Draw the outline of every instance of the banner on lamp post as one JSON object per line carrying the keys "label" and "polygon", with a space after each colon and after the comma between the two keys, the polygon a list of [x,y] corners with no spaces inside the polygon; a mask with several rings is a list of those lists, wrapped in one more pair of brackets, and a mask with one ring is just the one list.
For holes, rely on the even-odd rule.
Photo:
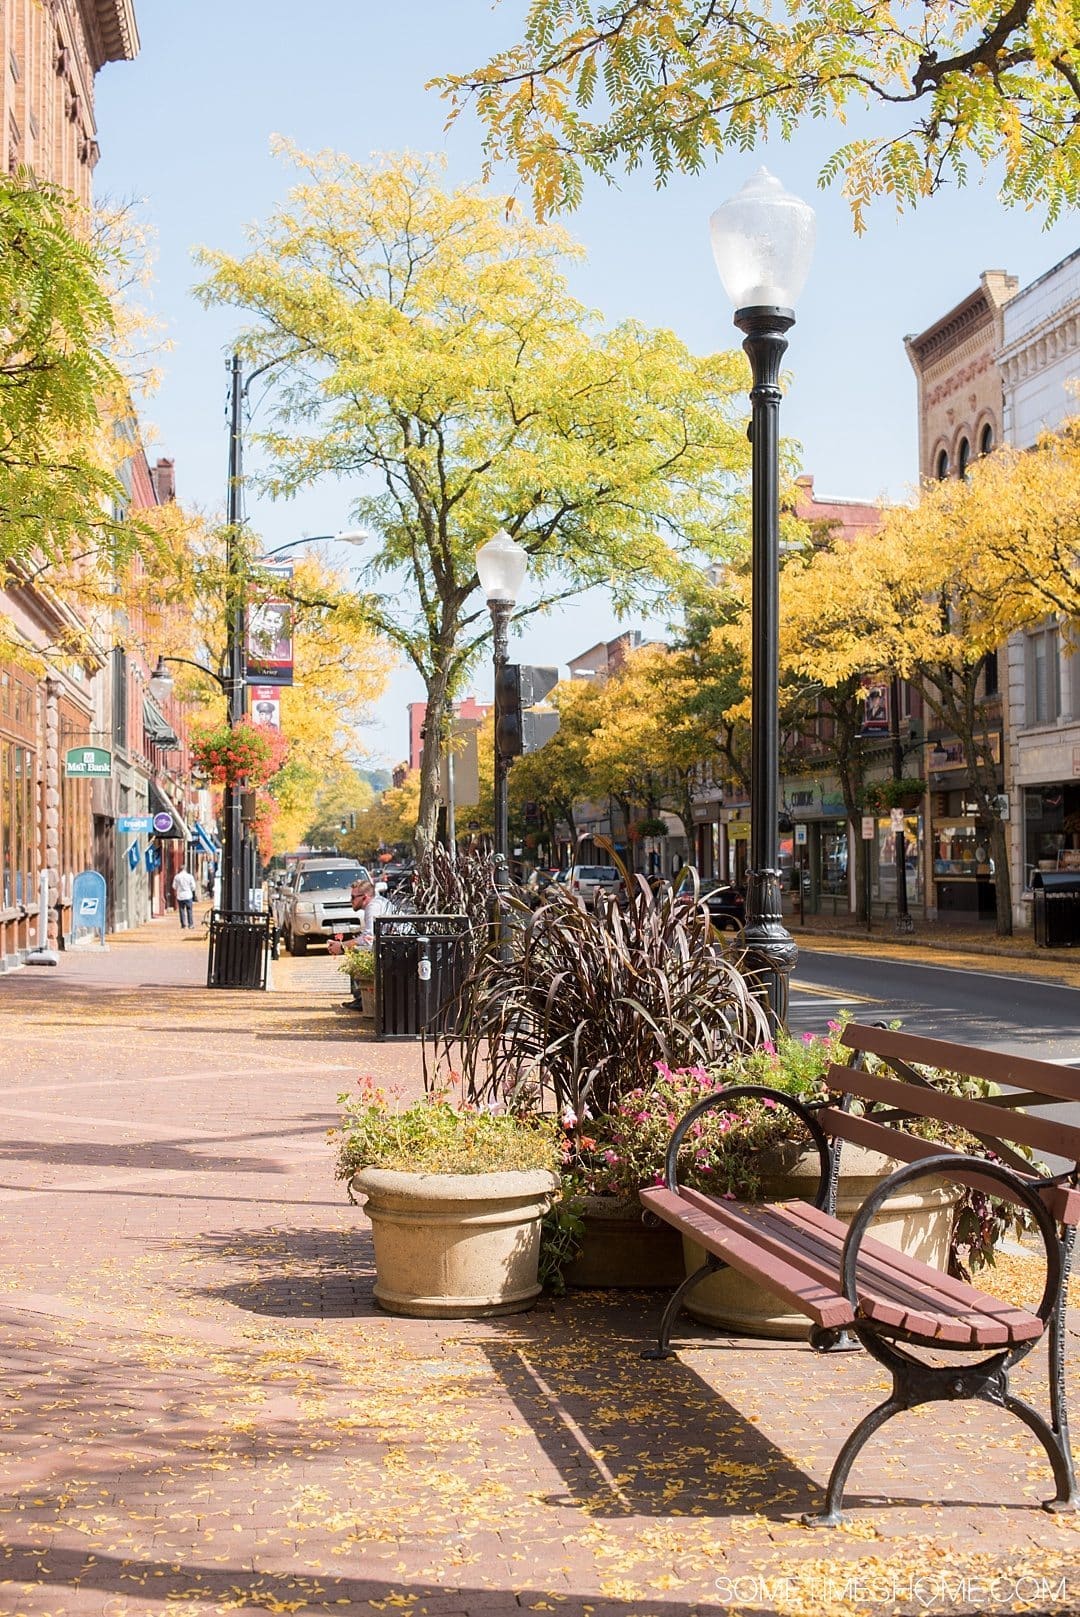
{"label": "banner on lamp post", "polygon": [[276,685],[251,684],[250,688],[251,696],[251,721],[256,727],[281,730],[281,688]]}

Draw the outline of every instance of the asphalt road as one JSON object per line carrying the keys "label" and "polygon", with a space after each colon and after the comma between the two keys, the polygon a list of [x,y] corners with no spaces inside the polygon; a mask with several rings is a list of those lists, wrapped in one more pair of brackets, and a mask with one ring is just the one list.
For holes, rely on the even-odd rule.
{"label": "asphalt road", "polygon": [[979,972],[875,957],[870,946],[864,955],[842,955],[801,949],[791,991],[789,1024],[793,1032],[823,1032],[828,1020],[846,1007],[861,1022],[900,1018],[906,1031],[994,1048],[1080,1066],[1080,991],[998,970]]}

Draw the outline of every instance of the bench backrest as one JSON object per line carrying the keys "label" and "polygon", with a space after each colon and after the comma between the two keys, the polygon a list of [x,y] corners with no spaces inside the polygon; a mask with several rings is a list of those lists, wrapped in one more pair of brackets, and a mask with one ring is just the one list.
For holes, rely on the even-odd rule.
{"label": "bench backrest", "polygon": [[[826,1075],[829,1090],[865,1103],[861,1116],[838,1106],[823,1109],[818,1119],[829,1134],[911,1162],[952,1150],[943,1142],[918,1140],[905,1132],[903,1124],[917,1117],[962,1126],[993,1151],[998,1158],[1025,1178],[1039,1179],[1038,1167],[1013,1147],[1020,1145],[1040,1154],[1064,1158],[1071,1166],[1069,1182],[1046,1194],[1047,1205],[1062,1223],[1080,1223],[1080,1190],[1077,1185],[1080,1156],[1080,1112],[1075,1122],[1031,1115],[1034,1108],[1080,1102],[1080,1072],[1029,1058],[908,1034],[896,1030],[849,1023],[840,1040],[852,1053],[853,1065],[833,1064]],[[1009,1087],[1010,1091],[974,1099],[952,1094],[929,1079],[920,1066]],[[980,1181],[974,1170],[957,1176],[1000,1198],[1005,1192],[998,1181]],[[866,1071],[865,1056],[877,1056],[888,1070]]]}

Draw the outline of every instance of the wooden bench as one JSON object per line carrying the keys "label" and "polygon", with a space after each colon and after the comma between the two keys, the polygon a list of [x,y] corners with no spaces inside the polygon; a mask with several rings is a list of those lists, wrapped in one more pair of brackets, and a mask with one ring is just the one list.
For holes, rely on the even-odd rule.
{"label": "wooden bench", "polygon": [[[1075,1508],[1078,1494],[1069,1440],[1064,1373],[1064,1317],[1070,1264],[1080,1209],[1080,1120],[1066,1123],[1035,1115],[1037,1108],[1080,1100],[1080,1073],[1045,1062],[852,1023],[841,1036],[851,1062],[829,1066],[829,1100],[813,1107],[761,1085],[734,1085],[696,1104],[679,1123],[668,1145],[665,1186],[640,1191],[644,1207],[704,1247],[707,1261],[678,1287],[663,1314],[657,1346],[644,1357],[669,1358],[671,1328],[688,1291],[704,1276],[728,1265],[763,1285],[811,1321],[811,1345],[820,1352],[860,1343],[892,1373],[892,1394],[861,1421],[843,1444],[830,1474],[824,1511],[804,1519],[814,1525],[837,1525],[849,1469],[866,1441],[896,1413],[937,1400],[982,1399],[1017,1414],[1043,1442],[1058,1490],[1045,1509]],[[1014,1307],[873,1239],[867,1232],[886,1200],[916,1179],[931,1177],[970,1186],[1024,1208],[1043,1239],[1046,1262],[1045,1288],[1037,1308]],[[718,1199],[678,1184],[678,1152],[688,1133],[706,1112],[755,1095],[787,1108],[801,1120],[818,1152],[821,1179],[815,1200],[756,1205]],[[904,1163],[867,1198],[848,1227],[834,1216],[840,1150],[846,1140]],[[1009,1372],[1049,1332],[1049,1420],[1009,1391]],[[995,1155],[994,1162],[915,1137],[902,1126],[915,1118],[958,1124]],[[921,1067],[1008,1087],[979,1099],[963,1098],[935,1085]],[[1013,1148],[1017,1145],[1070,1162],[1066,1170],[1052,1174]],[[905,1349],[911,1346],[975,1358],[977,1362],[929,1363]]]}

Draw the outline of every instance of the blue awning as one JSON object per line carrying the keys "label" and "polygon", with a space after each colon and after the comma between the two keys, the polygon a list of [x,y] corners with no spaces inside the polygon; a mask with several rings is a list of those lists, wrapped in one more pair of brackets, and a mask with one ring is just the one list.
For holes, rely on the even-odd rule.
{"label": "blue awning", "polygon": [[216,858],[220,852],[219,846],[205,828],[198,822],[193,822],[191,829],[191,839],[199,852]]}

